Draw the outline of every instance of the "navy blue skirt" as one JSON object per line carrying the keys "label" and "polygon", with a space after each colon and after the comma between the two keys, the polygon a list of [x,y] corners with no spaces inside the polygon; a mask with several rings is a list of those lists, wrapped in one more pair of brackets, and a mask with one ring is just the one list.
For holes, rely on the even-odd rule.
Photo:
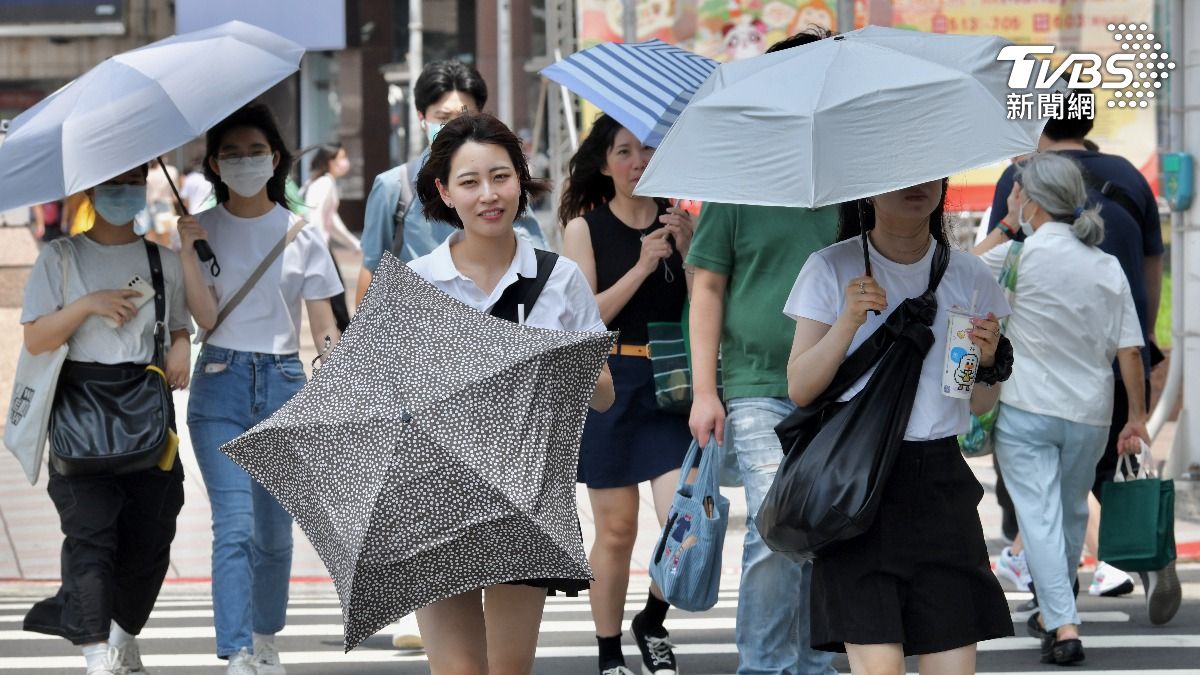
{"label": "navy blue skirt", "polygon": [[579,466],[579,481],[591,488],[611,488],[635,485],[680,468],[691,440],[686,416],[660,411],[655,401],[653,372],[650,360],[641,356],[609,356],[608,362],[614,382],[615,402],[604,414],[590,409],[583,433]]}

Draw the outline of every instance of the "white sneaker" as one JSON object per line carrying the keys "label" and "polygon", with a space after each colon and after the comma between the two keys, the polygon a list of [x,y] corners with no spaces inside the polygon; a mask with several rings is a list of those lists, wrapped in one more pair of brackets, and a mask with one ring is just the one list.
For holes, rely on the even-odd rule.
{"label": "white sneaker", "polygon": [[423,650],[423,640],[419,634],[411,634],[410,632],[401,630],[395,633],[392,640],[393,647],[397,649],[404,650],[419,651]]}
{"label": "white sneaker", "polygon": [[229,658],[226,675],[257,675],[257,671],[251,654],[247,648],[243,648]]}
{"label": "white sneaker", "polygon": [[998,576],[1009,581],[1017,591],[1026,592],[1030,591],[1030,583],[1032,579],[1028,569],[1023,551],[1017,555],[1011,554],[1011,547],[1004,547],[996,564],[995,572]]}
{"label": "white sneaker", "polygon": [[1134,590],[1134,583],[1132,578],[1125,572],[1102,561],[1097,564],[1090,587],[1088,592],[1090,596],[1116,597],[1130,593]]}
{"label": "white sneaker", "polygon": [[280,660],[278,650],[273,642],[264,640],[255,640],[254,647],[253,663],[256,670],[256,675],[286,675],[286,671]]}
{"label": "white sneaker", "polygon": [[120,659],[119,663],[124,670],[125,675],[148,675],[148,671],[145,670],[140,658],[140,649],[135,637],[130,639],[125,643],[116,647]]}
{"label": "white sneaker", "polygon": [[98,669],[89,669],[86,675],[126,675],[126,670],[121,664],[121,655],[118,649],[110,644],[103,663]]}
{"label": "white sneaker", "polygon": [[615,666],[601,671],[601,675],[636,675],[625,666]]}

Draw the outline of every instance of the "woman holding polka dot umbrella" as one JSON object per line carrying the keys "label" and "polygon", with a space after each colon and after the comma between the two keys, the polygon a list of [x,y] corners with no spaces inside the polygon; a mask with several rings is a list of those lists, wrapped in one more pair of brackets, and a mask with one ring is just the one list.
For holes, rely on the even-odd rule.
{"label": "woman holding polka dot umbrella", "polygon": [[511,223],[542,186],[530,177],[519,139],[493,116],[475,114],[456,119],[441,130],[417,182],[426,214],[460,228],[430,254],[404,265],[389,255],[384,258],[356,316],[330,358],[304,390],[265,423],[223,448],[294,515],[329,569],[343,603],[347,649],[414,609],[433,673],[523,674],[531,672],[545,597],[550,592],[578,593],[591,579],[579,525],[574,485],[581,433],[588,407],[603,411],[613,404],[613,384],[604,362],[616,336],[606,331],[586,280],[572,261],[534,248],[514,235]]}

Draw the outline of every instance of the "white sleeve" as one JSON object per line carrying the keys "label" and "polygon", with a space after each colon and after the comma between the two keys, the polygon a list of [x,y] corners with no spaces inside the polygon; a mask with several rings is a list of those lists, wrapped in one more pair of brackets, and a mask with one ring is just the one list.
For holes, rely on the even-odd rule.
{"label": "white sleeve", "polygon": [[42,317],[60,310],[63,306],[62,269],[59,246],[71,245],[64,241],[44,246],[30,272],[25,290],[20,321],[23,324],[31,323]]}
{"label": "white sleeve", "polygon": [[974,288],[979,294],[977,309],[978,314],[985,316],[990,312],[998,318],[1002,318],[1011,314],[1011,309],[1004,292],[997,280],[998,269],[996,273],[979,258],[970,254],[964,253],[960,255],[974,268]]}
{"label": "white sleeve", "polygon": [[303,247],[302,262],[304,266],[304,279],[302,289],[302,297],[306,300],[317,300],[331,298],[344,292],[344,288],[336,268],[330,251],[313,224],[310,223],[301,229],[297,237],[296,245]]}
{"label": "white sleeve", "polygon": [[1134,301],[1127,280],[1121,275],[1122,287],[1121,300],[1122,306],[1117,311],[1120,317],[1120,332],[1118,344],[1118,348],[1139,347],[1145,346],[1144,340]]}
{"label": "white sleeve", "polygon": [[991,271],[993,278],[998,278],[1009,251],[1014,243],[1009,240],[988,250],[978,257]]}
{"label": "white sleeve", "polygon": [[784,314],[793,319],[805,318],[829,325],[833,325],[840,313],[843,293],[835,271],[820,251],[810,256],[797,277],[783,309]]}
{"label": "white sleeve", "polygon": [[[569,276],[563,292],[566,308],[563,317],[564,330],[588,332],[603,332],[608,330],[601,318],[597,302],[589,284],[580,269],[572,263]],[[560,263],[565,258],[560,258]]]}

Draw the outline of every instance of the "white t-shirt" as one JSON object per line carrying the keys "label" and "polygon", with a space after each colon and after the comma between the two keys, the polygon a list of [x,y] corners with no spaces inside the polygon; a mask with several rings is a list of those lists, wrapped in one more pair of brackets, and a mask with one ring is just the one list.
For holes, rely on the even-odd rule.
{"label": "white t-shirt", "polygon": [[[21,324],[31,323],[92,292],[113,289],[124,289],[135,274],[149,284],[153,283],[146,249],[143,240],[121,245],[101,245],[83,234],[44,246],[32,269],[25,292],[21,318]],[[134,319],[118,328],[112,328],[100,316],[90,315],[69,339],[68,360],[107,364],[130,363],[150,363],[153,357],[153,331],[155,319],[155,303],[151,300],[143,305]],[[166,324],[169,331],[192,330],[191,319],[187,309],[179,255],[159,245],[166,295]],[[62,269],[58,246],[70,246],[74,263],[68,271],[68,290],[64,304],[62,290]]]}
{"label": "white t-shirt", "polygon": [[213,187],[201,171],[193,171],[185,176],[183,186],[180,190],[181,197],[186,200],[189,212],[196,213],[207,207],[207,203],[213,192]]}
{"label": "white t-shirt", "polygon": [[[974,291],[978,290],[976,312],[982,316],[990,312],[1001,318],[1008,315],[1009,307],[994,275],[979,259],[963,251],[952,250],[947,270],[936,291],[938,308],[932,329],[935,340],[923,363],[913,409],[904,440],[933,440],[957,435],[969,429],[969,400],[944,396],[941,386],[948,328],[948,310],[953,307],[969,309]],[[832,326],[844,309],[846,288],[852,278],[864,275],[864,265],[861,238],[856,237],[835,244],[811,255],[799,274],[785,306],[784,313],[794,319],[805,318]],[[870,257],[874,278],[887,294],[889,308],[879,316],[868,314],[866,321],[855,334],[848,353],[852,352],[877,329],[903,300],[921,295],[927,290],[936,244],[931,244],[927,254],[917,263],[906,265],[888,260],[870,245]],[[865,386],[874,369],[851,387],[840,400],[848,400]]]}
{"label": "white t-shirt", "polygon": [[[1065,223],[1047,222],[1026,240],[1018,265],[1016,290],[1007,332],[1014,349],[1013,377],[1002,388],[1000,401],[1023,410],[1096,426],[1110,426],[1114,391],[1112,363],[1119,348],[1144,346],[1143,338],[1128,281],[1117,259],[1097,248],[1082,244]],[[1012,243],[1007,242],[986,252],[982,259],[998,272]]]}
{"label": "white t-shirt", "polygon": [[[228,317],[206,341],[212,345],[239,351],[273,354],[290,354],[298,352],[302,301],[329,298],[345,292],[321,233],[309,222],[298,234]],[[255,218],[242,218],[232,215],[222,204],[197,215],[199,224],[207,231],[209,243],[221,268],[220,276],[211,277],[208,264],[202,263],[208,283],[215,290],[219,308],[234,295],[266,256],[285,235],[292,222],[293,214],[277,205],[265,215]]]}
{"label": "white t-shirt", "polygon": [[[525,325],[544,329],[593,332],[607,331],[590,286],[576,264],[568,258],[560,256],[532,310],[526,310]],[[455,232],[432,252],[408,263],[411,269],[444,292],[481,312],[489,312],[500,298],[506,288],[517,281],[518,276],[537,277],[536,255],[532,245],[518,237],[516,254],[507,271],[490,294],[486,294],[470,279],[459,272],[452,259],[450,246],[464,237],[463,232]]]}

